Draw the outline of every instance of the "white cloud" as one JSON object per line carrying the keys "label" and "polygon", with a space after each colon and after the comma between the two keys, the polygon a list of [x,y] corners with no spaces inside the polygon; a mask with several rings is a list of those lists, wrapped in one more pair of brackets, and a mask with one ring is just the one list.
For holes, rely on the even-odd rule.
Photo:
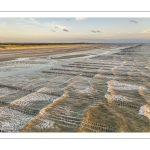
{"label": "white cloud", "polygon": [[49,25],[54,28],[58,27],[60,29],[65,29],[63,28],[67,29],[67,27],[56,23],[53,23]]}
{"label": "white cloud", "polygon": [[87,19],[84,17],[78,17],[76,18],[75,19],[75,20],[80,21]]}
{"label": "white cloud", "polygon": [[29,20],[32,22],[30,23],[41,24],[40,22],[36,21],[37,20],[33,18],[29,18]]}
{"label": "white cloud", "polygon": [[150,30],[146,30],[141,33],[150,33]]}
{"label": "white cloud", "polygon": [[33,18],[29,18],[29,19],[28,23],[32,23],[30,24],[32,25],[36,24],[34,25],[40,25],[42,27],[48,27],[52,28],[65,29],[63,28],[68,29],[68,27],[67,27],[54,22],[50,22],[52,23],[48,22],[42,23],[37,21],[37,20]]}
{"label": "white cloud", "polygon": [[0,27],[5,28],[6,28],[6,23],[5,22],[1,24],[0,23]]}
{"label": "white cloud", "polygon": [[53,22],[51,23],[44,23],[40,25],[42,29],[43,28],[55,28],[56,30],[63,29],[69,29],[69,27],[58,24],[58,23]]}

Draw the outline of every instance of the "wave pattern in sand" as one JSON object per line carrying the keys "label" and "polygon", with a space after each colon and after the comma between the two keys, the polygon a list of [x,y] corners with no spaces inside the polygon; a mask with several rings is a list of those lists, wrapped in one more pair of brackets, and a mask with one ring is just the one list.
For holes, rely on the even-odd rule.
{"label": "wave pattern in sand", "polygon": [[[57,60],[47,59],[49,57],[36,57],[23,60],[13,60],[13,62],[0,62],[0,72],[9,72],[21,69],[41,67],[39,70],[12,75],[0,78],[0,131],[3,132],[150,132],[150,113],[149,109],[150,101],[150,83],[149,85],[150,77],[150,65],[149,54],[150,45],[130,45],[125,48],[115,49],[107,49],[107,53],[103,53],[105,50],[97,50],[93,51],[92,55],[84,53],[83,57],[60,59]],[[4,64],[6,67],[4,70]]]}

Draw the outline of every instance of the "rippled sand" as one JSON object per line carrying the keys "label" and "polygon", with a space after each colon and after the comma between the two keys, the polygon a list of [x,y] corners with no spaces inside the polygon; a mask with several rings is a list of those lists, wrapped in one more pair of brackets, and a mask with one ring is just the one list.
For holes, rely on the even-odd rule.
{"label": "rippled sand", "polygon": [[150,45],[135,45],[118,46],[104,49],[98,49],[75,53],[75,56],[79,55],[82,57],[72,57],[73,53],[64,55],[60,54],[52,56],[33,57],[24,59],[17,59],[12,61],[0,62],[0,131],[3,132],[149,132],[150,130]]}

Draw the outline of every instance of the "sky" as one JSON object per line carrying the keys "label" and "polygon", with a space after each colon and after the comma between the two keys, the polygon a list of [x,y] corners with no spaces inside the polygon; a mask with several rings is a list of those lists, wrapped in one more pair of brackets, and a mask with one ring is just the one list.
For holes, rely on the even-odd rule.
{"label": "sky", "polygon": [[98,43],[150,43],[150,18],[0,18],[0,43],[4,43],[8,42],[13,43],[67,43],[81,42]]}

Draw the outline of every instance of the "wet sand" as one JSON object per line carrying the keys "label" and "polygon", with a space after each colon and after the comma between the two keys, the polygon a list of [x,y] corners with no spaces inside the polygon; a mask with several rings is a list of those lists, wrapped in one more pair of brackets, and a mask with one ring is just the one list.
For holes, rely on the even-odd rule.
{"label": "wet sand", "polygon": [[[0,62],[0,131],[3,132],[150,132],[150,51],[150,44],[141,45],[139,44],[121,45],[117,44],[106,48],[90,48],[86,50],[71,52],[68,48],[67,53],[55,53],[52,55],[38,56],[22,58]],[[58,59],[50,59],[52,58],[60,58]],[[32,50],[29,51],[33,54]]]}
{"label": "wet sand", "polygon": [[69,55],[58,57],[51,58],[54,59],[65,59],[69,58],[82,57],[87,55],[83,55],[79,54],[81,55]]}
{"label": "wet sand", "polygon": [[1,49],[0,52],[0,62],[3,61],[12,60],[18,58],[32,57],[39,56],[45,56],[59,54],[72,53],[77,52],[90,50],[98,48],[108,48],[114,45],[112,44],[76,44],[70,45],[72,44],[66,45],[65,44],[62,46],[57,45],[55,46],[47,46],[47,48],[41,46],[34,48],[30,48],[31,46],[29,48],[25,48],[28,46],[21,48],[20,48],[21,46],[16,49],[16,48],[11,49],[10,46],[6,49]]}

